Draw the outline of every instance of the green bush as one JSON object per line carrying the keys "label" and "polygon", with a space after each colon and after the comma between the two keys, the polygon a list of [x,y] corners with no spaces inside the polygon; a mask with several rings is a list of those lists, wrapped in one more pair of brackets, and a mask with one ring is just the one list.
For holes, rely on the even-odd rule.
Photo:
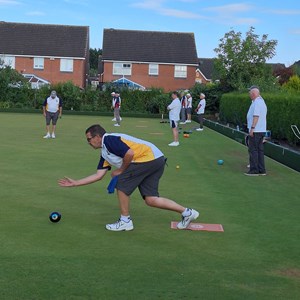
{"label": "green bush", "polygon": [[[286,139],[290,142],[295,143],[299,141],[292,132],[291,125],[296,125],[300,128],[300,94],[285,93],[281,92],[282,93],[263,93],[262,96],[264,99],[268,108],[267,121],[267,129],[272,131],[272,138],[281,139]],[[222,96],[220,104],[220,117],[221,121],[241,126],[247,122],[246,117],[251,101],[248,94],[233,93],[229,93]]]}
{"label": "green bush", "polygon": [[292,76],[291,76],[287,82],[283,85],[283,89],[292,92],[300,92],[300,77],[296,75]]}
{"label": "green bush", "polygon": [[210,83],[205,85],[196,83],[195,86],[190,89],[190,92],[193,98],[193,107],[196,108],[200,99],[199,100],[200,93],[204,93],[205,95],[206,104],[205,113],[208,114],[213,114],[219,111],[220,99],[222,95],[224,92],[220,84],[218,84]]}

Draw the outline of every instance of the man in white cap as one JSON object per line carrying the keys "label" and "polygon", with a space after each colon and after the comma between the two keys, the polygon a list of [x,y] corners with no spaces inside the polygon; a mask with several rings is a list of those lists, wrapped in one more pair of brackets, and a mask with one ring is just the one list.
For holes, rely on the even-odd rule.
{"label": "man in white cap", "polygon": [[186,123],[191,123],[192,106],[192,97],[190,93],[189,93],[186,95],[187,99],[187,109],[186,107],[187,118]]}
{"label": "man in white cap", "polygon": [[[114,102],[115,94],[114,90],[111,94],[112,98],[112,103],[111,108],[114,109]],[[114,119],[113,117],[112,121],[116,121],[115,111],[114,114]]]}
{"label": "man in white cap", "polygon": [[[56,122],[57,124],[58,117],[61,117],[62,113],[62,103],[61,99],[57,96],[57,94],[55,90],[53,90],[50,95],[50,96],[46,98],[43,104],[43,114],[46,120],[46,127],[47,133],[43,138],[47,139],[50,138],[55,138]],[[52,132],[50,135],[50,124],[52,120]]]}
{"label": "man in white cap", "polygon": [[200,100],[196,109],[196,112],[198,116],[199,126],[200,127],[195,130],[199,131],[203,131],[203,118],[205,110],[206,102],[205,98],[205,94],[203,93],[201,93],[200,96]]}

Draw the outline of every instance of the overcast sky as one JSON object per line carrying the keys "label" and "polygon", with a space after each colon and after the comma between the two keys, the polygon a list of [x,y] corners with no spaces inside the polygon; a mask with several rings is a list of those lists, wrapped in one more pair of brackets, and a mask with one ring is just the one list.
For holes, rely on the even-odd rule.
{"label": "overcast sky", "polygon": [[231,1],[175,0],[61,0],[0,0],[0,21],[45,24],[78,25],[90,27],[90,48],[102,48],[103,28],[181,32],[193,32],[195,35],[198,57],[211,58],[216,56],[214,50],[225,33],[231,30],[242,33],[244,38],[251,25],[255,28],[255,33],[261,36],[266,33],[269,39],[277,40],[276,56],[268,62],[279,63],[284,63],[287,67],[300,59],[300,1],[294,0],[274,1]]}

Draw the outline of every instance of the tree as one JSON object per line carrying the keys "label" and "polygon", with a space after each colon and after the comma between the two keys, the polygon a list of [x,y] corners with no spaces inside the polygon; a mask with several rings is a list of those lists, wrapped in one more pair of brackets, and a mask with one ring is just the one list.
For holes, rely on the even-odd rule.
{"label": "tree", "polygon": [[26,97],[28,93],[29,84],[25,78],[14,69],[9,66],[5,66],[3,60],[2,62],[0,58],[0,102],[22,102],[26,101]]}
{"label": "tree", "polygon": [[291,66],[293,68],[294,72],[294,74],[300,76],[300,60],[296,62]]}
{"label": "tree", "polygon": [[242,89],[254,83],[258,84],[259,83],[274,81],[272,73],[271,67],[266,65],[266,60],[271,59],[275,54],[275,48],[277,44],[277,40],[267,40],[268,37],[265,33],[260,40],[259,35],[254,33],[254,27],[250,27],[249,31],[248,31],[244,40],[241,33],[232,30],[224,35],[224,36],[220,41],[219,47],[213,50],[217,53],[217,58],[215,61],[215,68],[217,72],[218,78],[225,89],[232,90],[237,90]]}
{"label": "tree", "polygon": [[279,84],[282,85],[288,81],[291,76],[295,75],[295,70],[291,65],[290,67],[283,69],[281,69],[273,71],[273,75],[277,77],[278,79]]}
{"label": "tree", "polygon": [[98,68],[99,56],[102,55],[102,51],[103,50],[94,48],[95,49],[90,48],[89,53],[89,57],[90,71],[90,75],[93,76],[97,76],[98,72]]}

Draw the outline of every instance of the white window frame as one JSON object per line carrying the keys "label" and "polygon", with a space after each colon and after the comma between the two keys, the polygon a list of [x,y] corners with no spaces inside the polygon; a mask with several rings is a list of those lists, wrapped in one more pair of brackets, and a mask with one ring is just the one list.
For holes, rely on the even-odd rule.
{"label": "white window frame", "polygon": [[15,58],[16,57],[12,56],[1,55],[0,57],[1,63],[1,67],[9,66],[14,69],[15,69]]}
{"label": "white window frame", "polygon": [[63,72],[73,72],[73,61],[74,63],[73,59],[60,59],[60,71]]}
{"label": "white window frame", "polygon": [[34,57],[34,64],[33,68],[36,69],[42,69],[43,71],[44,67],[44,58],[42,57]]}
{"label": "white window frame", "polygon": [[174,68],[174,77],[177,78],[187,78],[187,66],[185,65],[175,65]]}
{"label": "white window frame", "polygon": [[132,65],[131,63],[119,62],[114,62],[113,65],[113,75],[129,75],[129,77],[132,73]]}
{"label": "white window frame", "polygon": [[152,75],[159,75],[159,65],[157,64],[149,64],[149,73],[147,74]]}

